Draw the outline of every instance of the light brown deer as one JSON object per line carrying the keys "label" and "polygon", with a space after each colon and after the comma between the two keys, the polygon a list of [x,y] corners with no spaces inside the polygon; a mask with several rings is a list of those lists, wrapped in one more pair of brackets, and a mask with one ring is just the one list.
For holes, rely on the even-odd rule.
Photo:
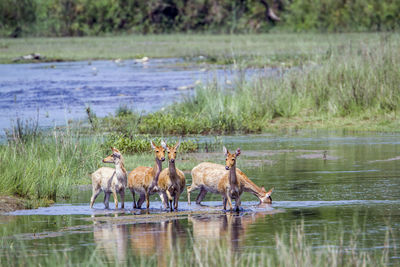
{"label": "light brown deer", "polygon": [[[196,200],[196,204],[200,204],[208,192],[219,194],[223,195],[224,203],[224,209],[226,209],[226,201],[231,202],[232,195],[236,197],[236,201],[238,202],[237,196],[239,196],[239,203],[236,203],[236,210],[240,205],[240,196],[242,192],[249,192],[258,197],[261,203],[272,203],[271,195],[273,190],[273,188],[267,192],[264,187],[259,187],[252,182],[240,169],[236,168],[236,159],[240,154],[240,149],[237,149],[236,154],[231,154],[224,146],[224,153],[226,157],[226,164],[225,166],[218,164],[206,162],[201,163],[192,169],[192,185],[187,187],[188,199],[188,203],[191,204],[190,195],[192,191],[199,189],[201,190]],[[231,203],[230,208],[232,209]]]}
{"label": "light brown deer", "polygon": [[[156,146],[152,140],[151,142],[151,146],[154,151],[155,155],[155,164],[153,168],[151,167],[139,166],[129,173],[128,180],[128,187],[132,193],[133,199],[133,208],[138,208],[140,209],[145,199],[146,201],[146,208],[149,209],[150,203],[149,196],[157,191],[157,187],[159,176],[162,170],[162,163],[165,159],[165,145],[166,145],[164,141],[161,142],[161,146]],[[141,195],[137,203],[135,201],[135,192]]]}
{"label": "light brown deer", "polygon": [[90,207],[92,208],[96,198],[103,190],[105,194],[104,201],[105,208],[108,209],[109,207],[109,202],[110,194],[113,194],[115,204],[115,208],[118,209],[118,202],[117,193],[119,193],[121,198],[121,208],[124,209],[124,199],[125,191],[127,180],[127,173],[124,167],[124,160],[119,150],[115,148],[111,147],[113,153],[107,157],[103,159],[103,163],[114,163],[115,168],[106,167],[102,167],[97,170],[91,175],[92,181],[92,187],[93,193],[90,202]]}
{"label": "light brown deer", "polygon": [[[180,195],[183,191],[186,185],[185,176],[183,172],[175,167],[175,162],[178,149],[180,145],[180,139],[173,147],[166,145],[165,148],[167,149],[169,161],[169,165],[168,169],[164,169],[161,173],[159,177],[158,186],[160,196],[166,209],[170,207],[171,212],[173,209],[178,210],[178,200]],[[172,208],[172,202],[174,202],[174,206]]]}

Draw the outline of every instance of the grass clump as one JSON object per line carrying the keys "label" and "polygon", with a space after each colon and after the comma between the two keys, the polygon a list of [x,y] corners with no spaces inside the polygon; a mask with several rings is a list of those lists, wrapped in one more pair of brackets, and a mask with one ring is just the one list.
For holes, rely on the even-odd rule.
{"label": "grass clump", "polygon": [[15,141],[8,141],[8,143],[0,145],[0,171],[2,174],[0,182],[0,193],[2,194],[18,196],[27,199],[27,207],[35,207],[45,205],[55,201],[58,197],[65,198],[70,197],[73,189],[73,185],[83,182],[87,184],[89,180],[88,174],[99,166],[100,159],[103,154],[94,137],[91,141],[85,140],[78,135],[74,135],[70,133],[60,133],[55,131],[50,135],[42,134],[38,136],[32,137],[23,142]]}
{"label": "grass clump", "polygon": [[[141,135],[129,135],[114,133],[110,133],[112,134],[107,135],[106,140],[104,143],[105,150],[111,146],[116,147],[123,153],[129,154],[149,152],[153,151],[150,145],[150,141],[154,141],[158,146],[164,138],[156,137],[152,137],[148,135],[145,136]],[[190,139],[182,141],[179,150],[181,153],[194,152],[198,151],[200,145],[195,141],[197,140]],[[175,144],[176,141],[172,140],[168,140],[168,144]]]}

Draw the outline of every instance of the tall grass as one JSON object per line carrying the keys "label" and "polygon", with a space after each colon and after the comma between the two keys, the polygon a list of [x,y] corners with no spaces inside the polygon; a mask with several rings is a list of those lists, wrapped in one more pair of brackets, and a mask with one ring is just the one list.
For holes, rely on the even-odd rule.
{"label": "tall grass", "polygon": [[55,201],[57,197],[66,198],[70,196],[73,189],[72,185],[76,185],[86,179],[89,180],[88,173],[95,170],[98,165],[103,154],[96,138],[86,140],[78,135],[67,132],[62,133],[55,131],[49,135],[42,134],[28,139],[24,142],[10,141],[6,144],[0,145],[0,170],[1,174],[0,185],[0,193],[19,196],[34,202],[36,201],[47,200]]}
{"label": "tall grass", "polygon": [[303,67],[295,69],[278,78],[270,78],[258,77],[250,81],[241,78],[231,87],[222,87],[216,83],[197,88],[195,96],[187,99],[181,103],[173,105],[164,113],[159,112],[143,117],[138,126],[139,132],[184,134],[193,133],[229,133],[237,131],[246,132],[255,132],[268,129],[275,120],[281,118],[298,118],[303,121],[310,118],[327,119],[349,117],[366,120],[379,116],[391,114],[391,120],[396,121],[396,114],[400,107],[400,56],[398,52],[400,48],[397,36],[383,35],[378,43],[370,44],[362,42],[356,44],[352,43],[328,50],[320,64],[309,64]]}
{"label": "tall grass", "polygon": [[[161,138],[146,136],[134,136],[128,137],[115,134],[111,134],[106,137],[102,134],[93,134],[89,136],[80,135],[80,128],[73,131],[68,128],[61,131],[55,129],[51,131],[33,130],[31,124],[21,127],[22,123],[18,125],[7,132],[8,140],[7,144],[0,144],[0,194],[19,196],[27,201],[25,205],[29,208],[46,205],[55,201],[59,198],[69,198],[78,184],[91,184],[89,175],[98,168],[102,166],[114,167],[110,164],[102,164],[102,159],[111,152],[109,146],[114,146],[124,152],[126,166],[129,171],[139,166],[151,166],[155,163],[149,140],[154,140],[159,143]],[[195,140],[183,140],[182,144],[181,153],[196,151],[201,148]],[[179,166],[185,169],[191,169],[196,163],[191,161],[186,161]],[[177,141],[169,138],[167,143],[171,144]]]}

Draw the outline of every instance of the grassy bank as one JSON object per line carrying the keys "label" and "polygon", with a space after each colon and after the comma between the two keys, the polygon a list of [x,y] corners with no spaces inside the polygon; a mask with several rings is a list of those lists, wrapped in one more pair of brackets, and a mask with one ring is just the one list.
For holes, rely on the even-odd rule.
{"label": "grassy bank", "polygon": [[36,136],[28,140],[20,141],[10,141],[8,144],[0,145],[0,172],[2,173],[0,183],[0,190],[1,194],[18,196],[27,200],[26,207],[33,207],[45,205],[54,201],[58,198],[67,198],[72,194],[73,186],[86,179],[89,179],[88,173],[95,170],[99,163],[102,154],[101,149],[97,144],[94,137],[90,142],[79,137],[64,133],[55,133],[50,136]]}
{"label": "grassy bank", "polygon": [[3,249],[0,263],[5,266],[53,266],[57,265],[78,266],[97,266],[101,265],[124,266],[220,266],[228,264],[232,266],[387,266],[396,262],[391,257],[397,254],[396,245],[393,240],[393,232],[388,230],[384,244],[375,244],[382,249],[364,250],[357,245],[361,241],[354,237],[344,237],[344,231],[332,234],[337,235],[336,241],[329,240],[326,233],[321,245],[313,245],[313,238],[307,235],[303,226],[293,226],[290,231],[282,233],[276,233],[275,238],[271,240],[271,247],[261,247],[236,251],[229,242],[222,240],[215,242],[202,242],[202,240],[191,239],[193,249],[180,249],[181,244],[177,242],[167,249],[158,252],[151,256],[133,253],[125,247],[115,247],[115,251],[109,250],[105,252],[99,248],[81,253],[71,250],[41,251],[40,256],[33,253],[20,241],[15,242],[8,239],[3,239],[0,244]]}
{"label": "grassy bank", "polygon": [[[137,35],[70,38],[24,38],[18,39],[0,38],[0,63],[11,63],[15,58],[35,52],[45,57],[47,61],[58,60],[67,61],[86,60],[115,59],[119,58],[124,59],[140,58],[144,56],[155,58],[177,57],[191,59],[202,62],[222,64],[241,63],[249,65],[264,66],[298,65],[308,61],[318,62],[325,57],[326,53],[331,49],[351,43],[364,43],[370,45],[377,43],[384,34],[369,33],[353,34],[277,34],[221,35],[201,34]],[[199,55],[205,58],[198,59]]]}
{"label": "grassy bank", "polygon": [[[143,116],[132,113],[125,116],[110,117],[103,120],[103,126],[124,125],[120,130],[126,132],[161,134],[178,134],[176,135],[245,132],[243,133],[268,131],[285,128],[297,129],[302,128],[341,128],[351,130],[390,131],[398,131],[400,124],[397,113],[400,107],[400,42],[398,35],[381,35],[378,40],[371,39],[371,42],[357,42],[330,48],[320,55],[319,63],[310,62],[290,71],[284,68],[285,74],[278,77],[270,78],[259,76],[251,80],[245,80],[240,77],[230,85],[211,84],[197,87],[196,94],[161,111]],[[239,63],[235,66],[240,67]]]}
{"label": "grassy bank", "polygon": [[[157,144],[162,139],[149,136],[139,136],[125,137],[114,135],[93,134],[89,136],[82,136],[78,130],[71,132],[70,128],[62,132],[54,130],[50,132],[37,130],[31,130],[24,128],[22,136],[15,135],[8,136],[9,140],[6,144],[0,144],[0,170],[1,174],[0,185],[0,195],[16,196],[23,200],[25,207],[29,208],[47,205],[54,202],[59,198],[69,198],[77,185],[84,184],[91,184],[90,174],[100,167],[105,166],[114,167],[110,164],[104,164],[100,161],[110,153],[109,147],[114,146],[120,149],[124,154],[126,170],[130,171],[138,166],[153,166],[154,158],[149,141],[154,139]],[[182,140],[180,151],[181,155],[187,152],[193,152],[203,148],[193,139],[191,140]],[[186,160],[179,165],[182,170],[189,170],[195,166],[195,162],[191,160]],[[171,144],[177,141],[169,138],[167,143]]]}

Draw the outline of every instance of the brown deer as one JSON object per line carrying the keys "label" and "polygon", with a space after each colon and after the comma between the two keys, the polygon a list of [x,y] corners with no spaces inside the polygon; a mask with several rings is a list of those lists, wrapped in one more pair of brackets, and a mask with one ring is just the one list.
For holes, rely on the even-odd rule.
{"label": "brown deer", "polygon": [[[236,159],[240,154],[240,149],[237,150],[235,154],[231,154],[224,146],[224,151],[226,158],[226,166],[218,164],[206,162],[201,163],[192,169],[192,185],[187,187],[188,198],[188,202],[190,205],[190,195],[192,191],[199,189],[201,190],[196,200],[196,204],[200,204],[208,192],[219,194],[222,194],[224,201],[224,209],[226,209],[226,201],[230,201],[229,195],[239,197],[242,192],[249,192],[258,197],[261,203],[272,203],[271,193],[273,192],[273,188],[267,192],[264,187],[259,187],[252,182],[240,169],[236,168]],[[236,210],[240,206],[240,202],[236,206]],[[226,170],[229,170],[228,174]]]}
{"label": "brown deer", "polygon": [[[155,164],[153,168],[151,167],[139,166],[129,173],[128,180],[128,187],[132,193],[133,199],[133,208],[138,208],[140,209],[145,199],[146,201],[146,208],[149,209],[150,203],[149,196],[157,191],[157,187],[159,176],[162,170],[162,163],[165,159],[165,145],[166,145],[164,141],[161,142],[161,146],[156,146],[152,140],[150,143],[153,150],[155,154]],[[137,203],[135,201],[135,192],[140,193],[140,197]]]}
{"label": "brown deer", "polygon": [[113,153],[107,157],[103,159],[103,163],[114,163],[115,168],[106,167],[102,167],[97,170],[91,175],[92,181],[92,187],[93,193],[90,202],[90,207],[92,208],[96,198],[103,190],[105,194],[104,201],[105,208],[108,209],[109,207],[109,202],[110,194],[113,194],[115,204],[115,208],[118,209],[118,202],[117,193],[119,193],[121,198],[121,208],[124,209],[124,199],[125,191],[127,180],[127,174],[126,170],[124,166],[124,160],[119,150],[115,148],[111,147]]}
{"label": "brown deer", "polygon": [[[171,212],[173,209],[178,210],[178,200],[180,195],[183,191],[186,185],[185,176],[183,172],[175,167],[175,162],[178,149],[180,145],[180,139],[173,147],[166,145],[165,148],[167,149],[169,161],[169,165],[168,169],[164,169],[161,173],[159,177],[158,184],[159,193],[162,200],[166,209],[167,209],[169,205]],[[174,207],[172,207],[172,202],[174,202]]]}

